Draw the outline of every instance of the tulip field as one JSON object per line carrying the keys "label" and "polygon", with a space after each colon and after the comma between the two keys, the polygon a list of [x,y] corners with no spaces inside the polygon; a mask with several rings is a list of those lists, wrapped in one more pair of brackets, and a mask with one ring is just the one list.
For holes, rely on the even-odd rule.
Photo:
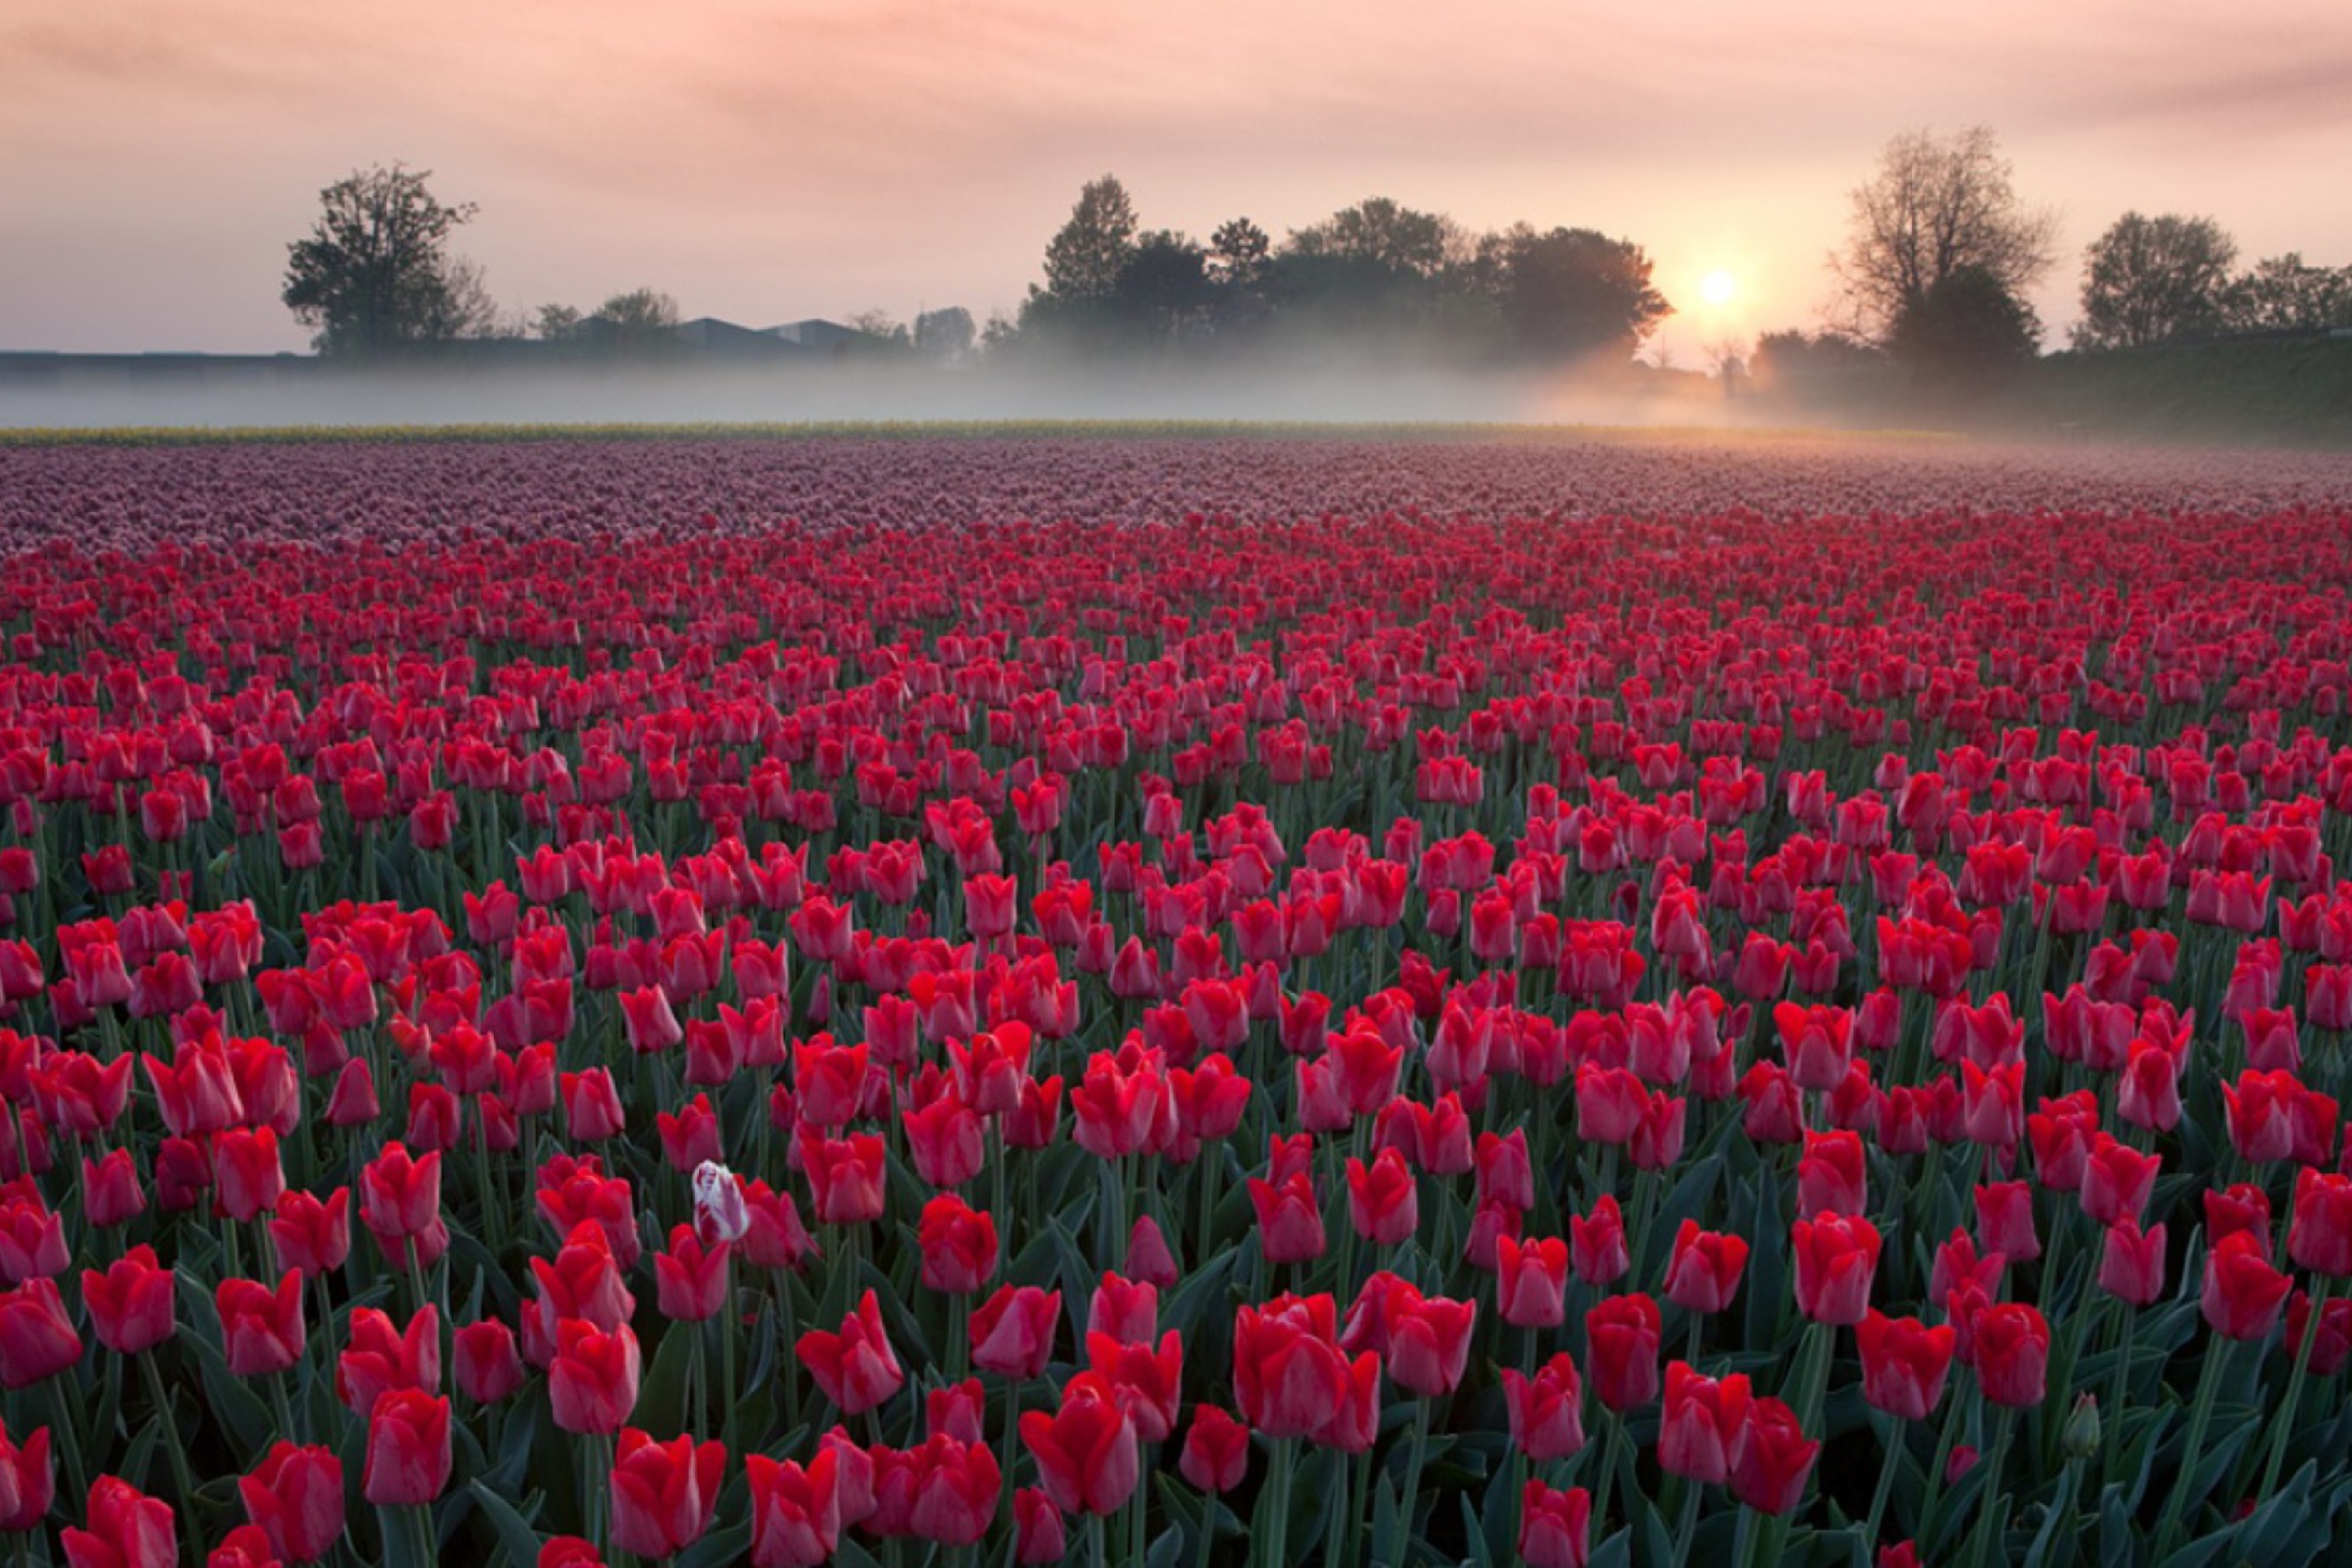
{"label": "tulip field", "polygon": [[0,1565],[2168,1565],[2352,1562],[2352,458],[1645,439],[965,434],[0,446]]}

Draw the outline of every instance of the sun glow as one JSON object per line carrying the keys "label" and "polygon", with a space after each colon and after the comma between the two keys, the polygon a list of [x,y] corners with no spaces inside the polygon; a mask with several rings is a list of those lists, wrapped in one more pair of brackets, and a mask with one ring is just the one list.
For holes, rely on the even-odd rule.
{"label": "sun glow", "polygon": [[1709,306],[1721,307],[1729,303],[1738,292],[1738,279],[1727,270],[1717,269],[1707,272],[1700,280],[1699,290],[1702,300]]}

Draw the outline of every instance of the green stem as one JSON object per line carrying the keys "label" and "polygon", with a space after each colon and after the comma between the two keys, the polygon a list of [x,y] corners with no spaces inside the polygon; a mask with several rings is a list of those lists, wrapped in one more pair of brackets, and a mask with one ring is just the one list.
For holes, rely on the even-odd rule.
{"label": "green stem", "polygon": [[1986,1568],[1999,1530],[1997,1507],[2000,1500],[2000,1488],[2017,1415],[2016,1411],[2004,1408],[1996,1418],[1998,1430],[1979,1495],[1971,1560],[1975,1568]]}
{"label": "green stem", "polygon": [[1672,1568],[1685,1568],[1696,1531],[1702,1490],[1702,1484],[1695,1478],[1684,1477],[1682,1480],[1684,1493],[1675,1531]]}
{"label": "green stem", "polygon": [[1591,1514],[1591,1529],[1596,1535],[1605,1539],[1607,1534],[1606,1518],[1619,1461],[1619,1447],[1623,1426],[1623,1418],[1613,1413],[1606,1417],[1608,1431],[1602,1446],[1600,1471],[1593,1491],[1593,1500]]}
{"label": "green stem", "polygon": [[1296,1447],[1299,1439],[1287,1437],[1275,1440],[1268,1479],[1272,1500],[1266,1554],[1258,1561],[1268,1568],[1290,1568],[1286,1542]]}
{"label": "green stem", "polygon": [[1881,1436],[1883,1454],[1881,1469],[1868,1513],[1864,1537],[1864,1550],[1874,1551],[1879,1541],[1882,1525],[1898,1468],[1906,1427],[1895,1417],[1885,1417]]}
{"label": "green stem", "polygon": [[180,1435],[171,1398],[151,1352],[137,1356],[147,1390],[160,1415],[184,1515],[194,1506],[195,1492],[184,1444]]}
{"label": "green stem", "polygon": [[1414,1521],[1417,1515],[1421,1481],[1426,1458],[1427,1436],[1431,1421],[1431,1400],[1426,1395],[1415,1397],[1412,1430],[1401,1510],[1406,1542],[1402,1549],[1405,1557],[1410,1559]]}
{"label": "green stem", "polygon": [[740,1328],[732,1276],[731,1257],[722,1264],[722,1304],[719,1328],[721,1355],[721,1374],[724,1394],[721,1438],[730,1453],[738,1452],[736,1427],[736,1339]]}
{"label": "green stem", "polygon": [[2282,1469],[2314,1346],[2319,1335],[2331,1281],[2325,1274],[2315,1276],[2305,1332],[2297,1344],[2284,1405],[2275,1417],[2273,1436],[2260,1484],[2254,1495],[2254,1506],[2259,1509],[2273,1494]]}
{"label": "green stem", "polygon": [[2154,1560],[2160,1562],[2169,1554],[2194,1482],[2197,1461],[2218,1394],[2222,1370],[2232,1346],[2210,1343],[2194,1401],[2182,1459],[2158,1530]]}
{"label": "green stem", "polygon": [[288,1373],[281,1372],[269,1374],[268,1381],[272,1406],[285,1440],[299,1442],[300,1437],[286,1387]]}

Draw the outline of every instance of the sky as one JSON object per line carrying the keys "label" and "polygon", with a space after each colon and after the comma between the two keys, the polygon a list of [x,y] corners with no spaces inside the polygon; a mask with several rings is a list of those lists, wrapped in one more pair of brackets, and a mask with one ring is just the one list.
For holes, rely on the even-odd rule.
{"label": "sky", "polygon": [[[1696,367],[1711,345],[1819,319],[1853,189],[1897,132],[1992,126],[2027,202],[2057,211],[2064,256],[2032,298],[2056,339],[2075,313],[2082,247],[2126,209],[2211,216],[2238,239],[2242,261],[2284,251],[2352,265],[2352,7],[2342,0],[1979,0],[1966,7],[1844,0],[1191,0],[1173,5],[1097,0],[0,0],[0,348],[278,352],[308,343],[278,299],[288,244],[308,230],[323,185],[374,163],[429,170],[436,195],[479,208],[456,238],[504,307],[582,306],[641,284],[671,293],[683,311],[751,324],[965,305],[979,319],[1016,309],[1085,180],[1116,173],[1148,226],[1205,235],[1236,214],[1279,236],[1375,194],[1484,229],[1518,221],[1596,228],[1643,245],[1676,313],[1659,343],[1673,362]],[[1727,302],[1704,303],[1701,280],[1720,271],[1737,284]]]}

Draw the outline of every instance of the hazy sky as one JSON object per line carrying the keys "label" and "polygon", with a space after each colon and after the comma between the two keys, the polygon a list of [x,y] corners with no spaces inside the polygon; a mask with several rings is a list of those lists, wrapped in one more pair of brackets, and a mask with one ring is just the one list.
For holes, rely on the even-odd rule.
{"label": "hazy sky", "polygon": [[[2253,256],[2299,248],[2310,260],[2352,264],[2352,4],[2345,0],[1980,0],[1965,7],[1873,0],[1661,0],[1647,8],[1548,0],[1032,1],[673,0],[667,7],[600,0],[0,0],[0,348],[279,350],[307,342],[278,300],[288,243],[306,231],[321,187],[362,164],[397,160],[432,171],[436,194],[481,209],[458,239],[506,306],[596,301],[642,283],[671,292],[684,310],[756,325],[864,310],[1013,309],[1086,178],[1116,172],[1148,225],[1206,232],[1240,213],[1278,236],[1375,193],[1484,228],[1516,220],[1596,227],[1645,246],[1677,316],[1668,343],[1686,365],[1720,337],[1812,320],[1853,187],[1897,130],[1993,125],[2027,198],[2059,209],[2067,256],[2035,300],[2053,328],[2072,318],[2082,245],[2126,208],[2211,215]],[[1740,283],[1730,306],[1703,306],[1697,280],[1722,268]]]}

